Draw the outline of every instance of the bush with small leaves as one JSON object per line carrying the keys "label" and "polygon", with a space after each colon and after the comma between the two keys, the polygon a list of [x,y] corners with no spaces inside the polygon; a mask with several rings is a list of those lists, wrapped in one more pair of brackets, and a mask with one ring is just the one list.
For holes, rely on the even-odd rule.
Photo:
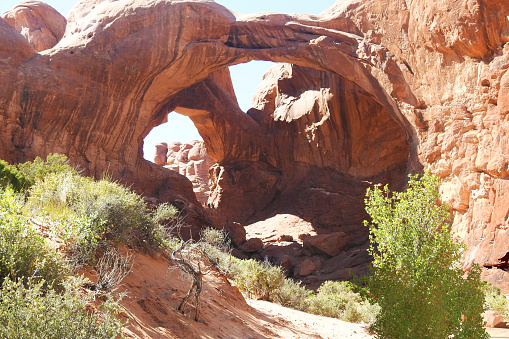
{"label": "bush with small leaves", "polygon": [[483,290],[485,294],[485,298],[484,309],[494,311],[501,312],[504,316],[505,320],[509,320],[509,310],[507,298],[502,294],[500,289],[489,282],[483,281]]}
{"label": "bush with small leaves", "polygon": [[157,223],[163,226],[171,226],[176,223],[179,216],[179,212],[177,208],[171,204],[165,203],[157,205],[155,209],[152,214],[152,219]]}
{"label": "bush with small leaves", "polygon": [[278,289],[282,287],[285,277],[280,267],[274,266],[267,262],[259,262],[250,258],[249,260],[242,260],[237,267],[237,271],[234,277],[236,286],[250,298],[262,300],[273,301]]}
{"label": "bush with small leaves", "polygon": [[291,308],[307,312],[309,312],[309,298],[314,294],[313,291],[308,290],[300,284],[301,283],[288,278],[285,278],[282,283],[273,294],[272,301],[280,305]]}
{"label": "bush with small leaves", "polygon": [[63,278],[69,272],[67,266],[63,259],[46,245],[46,240],[30,225],[28,221],[21,213],[17,198],[13,191],[10,190],[0,191],[0,283],[8,277],[26,282],[29,277],[36,281],[45,281],[52,284],[59,284]]}
{"label": "bush with small leaves", "polygon": [[31,186],[32,182],[19,171],[17,170],[15,166],[10,165],[6,162],[0,159],[0,189],[5,188],[10,188],[17,192],[20,192],[26,190]]}
{"label": "bush with small leaves", "polygon": [[391,192],[388,187],[369,189],[367,193],[366,210],[373,220],[365,224],[369,226],[371,245],[369,252],[373,257],[372,272],[367,281],[370,294],[382,308],[372,327],[378,338],[473,338],[477,339],[488,338],[483,326],[482,316],[484,298],[480,278],[480,268],[474,265],[465,278],[460,264],[460,260],[464,247],[452,235],[447,206],[437,204],[440,198],[438,191],[439,179],[427,173],[420,178],[411,175],[407,190],[403,192]]}
{"label": "bush with small leaves", "polygon": [[17,169],[33,184],[37,181],[44,179],[47,174],[54,173],[68,172],[75,173],[79,173],[69,165],[69,161],[66,155],[59,154],[49,154],[44,162],[40,157],[36,157],[33,161],[22,163],[16,165]]}
{"label": "bush with small leaves", "polygon": [[156,243],[159,235],[157,226],[150,215],[145,203],[141,197],[127,188],[117,183],[104,179],[96,181],[92,178],[84,177],[76,173],[67,171],[47,174],[44,179],[37,182],[32,188],[26,206],[33,214],[46,214],[50,219],[58,221],[66,227],[74,230],[67,231],[68,235],[79,235],[81,230],[86,230],[84,239],[74,239],[78,243],[95,243],[97,236],[115,243],[145,242]]}
{"label": "bush with small leaves", "polygon": [[362,298],[361,295],[353,291],[355,288],[351,283],[334,281],[325,281],[318,289],[317,293],[311,296],[308,300],[308,311],[311,313],[337,318],[349,322],[357,322],[372,323],[378,311],[378,306],[370,303]]}
{"label": "bush with small leaves", "polygon": [[5,278],[0,290],[0,338],[79,338],[86,339],[119,338],[122,334],[122,325],[116,316],[119,312],[119,307],[116,301],[108,298],[99,307],[100,312],[93,310],[94,294],[76,292],[81,282],[66,281],[61,292],[45,288],[42,281],[37,283],[30,279],[24,283]]}

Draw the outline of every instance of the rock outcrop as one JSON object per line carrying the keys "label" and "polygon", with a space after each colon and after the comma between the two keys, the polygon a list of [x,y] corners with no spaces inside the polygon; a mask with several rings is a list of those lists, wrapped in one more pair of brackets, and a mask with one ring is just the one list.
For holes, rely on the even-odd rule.
{"label": "rock outcrop", "polygon": [[197,200],[203,205],[207,203],[210,193],[208,182],[209,178],[208,173],[214,162],[208,155],[204,143],[197,140],[182,144],[178,142],[166,143],[160,143],[156,145],[156,151],[154,157],[154,163],[160,165],[177,172],[187,177],[193,185],[193,191],[195,192]]}
{"label": "rock outcrop", "polygon": [[[394,1],[382,0],[340,1],[319,16],[271,14],[240,16],[211,1],[131,0],[81,1],[71,10],[64,36],[53,48],[37,47],[31,35],[18,27],[43,27],[31,16],[27,25],[0,19],[0,157],[12,162],[27,160],[53,152],[65,153],[88,174],[100,176],[107,168],[114,178],[128,183],[146,196],[173,202],[187,210],[195,222],[206,222],[205,212],[194,196],[191,183],[185,177],[142,159],[142,139],[172,111],[189,116],[202,136],[212,161],[210,203],[217,207],[213,220],[220,226],[230,227],[233,222],[249,224],[286,213],[307,223],[319,237],[344,234],[348,241],[341,251],[309,253],[315,269],[305,278],[313,280],[317,272],[339,278],[350,270],[362,271],[366,266],[367,229],[362,226],[364,190],[370,185],[388,183],[395,189],[403,189],[407,174],[427,168],[444,179],[441,190],[445,202],[452,206],[453,228],[468,247],[464,268],[476,262],[485,267],[484,277],[508,290],[509,228],[509,124],[509,8],[504,0]],[[273,69],[256,95],[252,108],[246,115],[238,106],[226,66],[256,59],[286,63]],[[302,256],[293,266],[300,276],[313,268]],[[288,265],[291,256],[277,257]],[[304,246],[293,237],[293,246]],[[271,248],[265,244],[257,255]]]}
{"label": "rock outcrop", "polygon": [[31,0],[25,0],[16,5],[13,9],[2,14],[1,18],[5,20],[23,36],[27,39],[30,44],[36,51],[40,52],[54,47],[63,36],[65,31],[67,21],[60,13],[50,6],[43,2]]}

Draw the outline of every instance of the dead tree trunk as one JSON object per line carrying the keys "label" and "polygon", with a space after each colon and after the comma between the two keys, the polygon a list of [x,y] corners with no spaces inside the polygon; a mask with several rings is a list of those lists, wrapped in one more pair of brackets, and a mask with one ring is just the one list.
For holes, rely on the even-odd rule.
{"label": "dead tree trunk", "polygon": [[[190,275],[192,279],[192,283],[187,293],[179,305],[178,310],[184,314],[186,305],[194,292],[195,302],[195,308],[196,312],[195,317],[195,321],[199,321],[200,307],[200,295],[202,288],[203,276],[199,259],[196,269],[192,264],[190,256],[192,251],[188,250],[187,257],[186,259],[182,252],[190,245],[190,241],[186,241],[176,250],[171,252],[171,258],[182,271]],[[176,256],[180,252],[180,257]]]}

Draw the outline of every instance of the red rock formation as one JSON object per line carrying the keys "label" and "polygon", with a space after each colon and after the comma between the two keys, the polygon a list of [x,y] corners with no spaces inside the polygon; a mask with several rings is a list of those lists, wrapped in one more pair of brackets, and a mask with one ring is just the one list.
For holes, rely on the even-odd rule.
{"label": "red rock formation", "polygon": [[[249,223],[282,213],[298,216],[321,234],[344,232],[351,241],[349,250],[312,264],[320,266],[322,274],[341,278],[347,271],[335,272],[336,267],[361,270],[369,259],[360,250],[366,247],[367,231],[362,225],[364,189],[373,183],[387,183],[401,189],[407,172],[416,172],[425,167],[444,178],[441,189],[445,202],[453,206],[454,229],[469,248],[465,261],[465,268],[475,261],[486,267],[485,278],[507,288],[509,205],[508,113],[509,109],[509,23],[507,2],[499,0],[397,1],[379,0],[341,1],[319,16],[268,14],[239,16],[210,1],[131,0],[123,1],[82,1],[72,9],[64,37],[55,47],[38,53],[15,26],[0,18],[0,157],[12,161],[23,161],[52,152],[65,153],[90,174],[99,175],[107,168],[114,177],[129,183],[145,195],[179,203],[198,219],[205,219],[188,179],[142,160],[142,138],[172,110],[189,116],[202,136],[213,161],[219,164],[211,170],[211,201],[217,208],[219,224],[230,226],[231,222]],[[226,66],[255,59],[291,63],[272,70],[247,115],[237,105]]]}
{"label": "red rock formation", "polygon": [[43,2],[31,0],[25,0],[16,5],[13,9],[2,14],[0,17],[4,19],[22,35],[26,38],[36,51],[40,52],[51,48],[55,46],[59,40],[63,37],[66,26],[66,20],[63,16],[50,6]]}
{"label": "red rock formation", "polygon": [[182,144],[178,142],[174,142],[169,144],[163,143],[157,144],[154,159],[154,163],[160,165],[177,172],[187,177],[191,182],[198,201],[203,204],[207,203],[210,193],[208,182],[209,180],[208,174],[210,167],[215,163],[208,155],[204,143],[197,140]]}

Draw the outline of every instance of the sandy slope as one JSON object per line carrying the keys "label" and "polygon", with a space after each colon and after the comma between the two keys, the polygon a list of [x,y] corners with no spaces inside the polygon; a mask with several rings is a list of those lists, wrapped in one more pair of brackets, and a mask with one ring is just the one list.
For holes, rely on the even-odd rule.
{"label": "sandy slope", "polygon": [[204,278],[204,289],[202,293],[202,314],[199,322],[194,321],[194,309],[189,308],[184,315],[176,310],[190,283],[179,271],[170,265],[167,259],[161,256],[153,257],[141,254],[136,254],[132,271],[123,281],[123,288],[129,293],[122,303],[125,308],[124,317],[129,320],[129,329],[126,334],[132,337],[147,338],[252,338],[366,338],[370,337],[360,325],[343,322],[339,320],[316,316],[286,308],[266,302],[251,300],[247,302],[239,291],[234,287],[212,267],[206,267],[207,273]]}

